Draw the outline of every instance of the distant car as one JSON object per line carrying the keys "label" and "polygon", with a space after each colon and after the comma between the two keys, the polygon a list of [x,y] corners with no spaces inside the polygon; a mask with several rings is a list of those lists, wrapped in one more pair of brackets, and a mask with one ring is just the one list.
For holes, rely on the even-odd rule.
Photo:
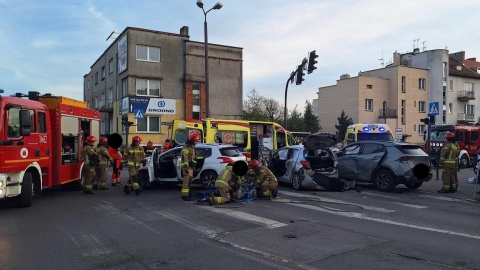
{"label": "distant car", "polygon": [[370,182],[381,191],[392,191],[398,184],[403,184],[410,189],[417,189],[425,182],[431,180],[432,174],[429,164],[429,156],[417,145],[405,143],[378,141],[364,141],[351,144],[340,150],[337,154],[339,178],[349,180],[354,180],[357,182]]}
{"label": "distant car", "polygon": [[[213,187],[217,177],[229,162],[242,160],[246,162],[246,158],[235,146],[228,144],[204,144],[200,143],[195,146],[195,154],[197,158],[197,164],[194,173],[194,178],[192,183],[202,184],[203,187],[208,188]],[[183,174],[180,167],[181,159],[181,151],[182,147],[178,147],[159,154],[159,149],[155,149],[152,154],[145,167],[141,167],[138,174],[140,178],[139,182],[143,186],[148,186],[151,182],[181,183],[183,180]]]}
{"label": "distant car", "polygon": [[322,186],[322,179],[328,178],[329,179],[338,180],[335,154],[331,151],[331,147],[336,141],[332,134],[314,134],[309,136],[316,139],[314,144],[311,139],[309,145],[296,145],[284,147],[276,151],[269,161],[268,166],[280,182],[290,183],[295,190],[300,190],[304,188],[313,189],[325,189]]}

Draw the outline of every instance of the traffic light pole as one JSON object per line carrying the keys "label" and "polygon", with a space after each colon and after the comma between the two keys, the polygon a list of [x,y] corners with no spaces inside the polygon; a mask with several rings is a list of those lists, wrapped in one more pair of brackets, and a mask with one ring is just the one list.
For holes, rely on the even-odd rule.
{"label": "traffic light pole", "polygon": [[285,98],[284,103],[285,101],[284,112],[284,129],[288,130],[287,129],[287,97],[288,87],[289,83],[293,82],[293,80],[296,74],[296,70],[295,72],[292,72],[290,77],[289,78],[286,83],[285,92]]}

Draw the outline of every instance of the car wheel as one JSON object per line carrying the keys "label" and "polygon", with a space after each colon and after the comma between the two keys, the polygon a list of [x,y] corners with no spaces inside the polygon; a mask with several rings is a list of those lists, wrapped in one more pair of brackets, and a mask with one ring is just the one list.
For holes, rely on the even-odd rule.
{"label": "car wheel", "polygon": [[422,186],[423,182],[419,183],[409,183],[404,185],[407,187],[407,188],[412,190],[417,189],[421,186]]}
{"label": "car wheel", "polygon": [[203,173],[202,172],[201,179],[202,187],[205,189],[213,189],[215,186],[215,182],[218,176],[216,172],[212,171],[207,171]]}
{"label": "car wheel", "polygon": [[139,170],[137,174],[137,183],[139,184],[140,188],[144,189],[148,189],[150,185],[149,179],[148,172],[147,170]]}
{"label": "car wheel", "polygon": [[32,176],[30,172],[26,172],[24,175],[22,184],[21,189],[21,194],[19,195],[18,202],[20,207],[30,207],[32,203],[33,195],[33,189]]}
{"label": "car wheel", "polygon": [[394,179],[392,174],[391,174],[389,170],[385,169],[380,169],[374,174],[373,183],[379,190],[384,191],[392,191],[395,187]]}
{"label": "car wheel", "polygon": [[460,160],[460,168],[467,168],[469,164],[469,160],[467,156],[466,155],[462,155],[462,156]]}
{"label": "car wheel", "polygon": [[303,189],[302,185],[301,184],[302,178],[298,172],[295,172],[292,177],[292,181],[291,183],[294,189],[298,191]]}

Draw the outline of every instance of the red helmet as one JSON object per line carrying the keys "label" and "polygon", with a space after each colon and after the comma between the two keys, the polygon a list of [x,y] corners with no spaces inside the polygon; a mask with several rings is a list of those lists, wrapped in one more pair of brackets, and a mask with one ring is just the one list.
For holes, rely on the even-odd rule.
{"label": "red helmet", "polygon": [[450,139],[454,139],[455,137],[455,135],[451,132],[447,132],[445,135],[445,139],[448,141]]}
{"label": "red helmet", "polygon": [[141,142],[142,140],[140,136],[135,136],[132,138],[132,142]]}
{"label": "red helmet", "polygon": [[89,136],[86,138],[86,142],[89,144],[93,144],[96,140],[95,136]]}
{"label": "red helmet", "polygon": [[256,170],[259,166],[260,168],[260,164],[258,160],[254,159],[252,159],[249,163],[248,165],[249,169]]}
{"label": "red helmet", "polygon": [[105,137],[101,137],[99,141],[99,144],[102,145],[107,145],[108,139]]}
{"label": "red helmet", "polygon": [[189,136],[189,141],[197,143],[200,141],[200,137],[198,133],[191,133]]}

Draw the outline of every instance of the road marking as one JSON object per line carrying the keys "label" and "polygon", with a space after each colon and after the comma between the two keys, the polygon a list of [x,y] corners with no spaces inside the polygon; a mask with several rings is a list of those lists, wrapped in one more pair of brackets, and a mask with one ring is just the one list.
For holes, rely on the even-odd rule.
{"label": "road marking", "polygon": [[276,221],[261,217],[246,213],[238,211],[234,211],[231,209],[225,209],[213,207],[203,207],[203,209],[217,213],[223,214],[235,218],[249,222],[261,225],[271,229],[287,226],[287,224]]}
{"label": "road marking", "polygon": [[419,197],[429,198],[434,199],[445,201],[458,202],[465,202],[466,200],[459,199],[447,197],[441,196],[425,195],[419,195]]}
{"label": "road marking", "polygon": [[411,224],[384,219],[378,218],[369,217],[364,214],[360,213],[348,212],[341,212],[331,211],[317,206],[304,204],[287,203],[287,204],[294,206],[332,214],[346,217],[360,219],[387,224],[399,226],[416,229],[446,234],[458,236],[480,240],[480,236],[471,234],[463,233],[447,230]]}
{"label": "road marking", "polygon": [[91,256],[96,256],[114,253],[114,250],[111,249],[107,247],[99,240],[93,235],[83,235],[76,237],[75,237],[68,232],[65,232],[70,238],[77,248],[81,249],[86,251],[82,253],[82,256],[86,257]]}
{"label": "road marking", "polygon": [[294,197],[307,198],[311,198],[330,203],[336,203],[340,204],[351,205],[360,207],[364,209],[380,212],[387,213],[395,212],[395,210],[387,209],[378,207],[374,207],[350,202],[333,199],[317,196],[311,195],[292,192],[286,191],[282,191],[279,193],[286,195]]}
{"label": "road marking", "polygon": [[421,209],[428,208],[428,206],[418,205],[413,204],[409,204],[397,202],[389,202],[391,203],[401,205],[407,207],[418,209]]}

